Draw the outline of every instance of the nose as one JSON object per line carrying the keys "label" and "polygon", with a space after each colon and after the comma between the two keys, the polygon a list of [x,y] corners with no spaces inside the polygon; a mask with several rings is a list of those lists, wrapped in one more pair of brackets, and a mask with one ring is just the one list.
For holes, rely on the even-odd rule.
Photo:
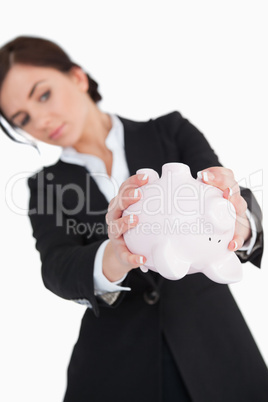
{"label": "nose", "polygon": [[51,129],[51,121],[52,121],[50,113],[47,111],[41,111],[35,114],[35,125],[37,130],[43,132],[49,133]]}

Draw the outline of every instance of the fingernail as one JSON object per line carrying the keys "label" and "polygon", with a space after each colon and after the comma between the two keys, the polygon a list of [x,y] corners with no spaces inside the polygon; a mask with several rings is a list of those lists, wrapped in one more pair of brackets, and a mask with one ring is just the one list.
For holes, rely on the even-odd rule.
{"label": "fingernail", "polygon": [[233,194],[233,190],[229,187],[228,186],[229,192],[229,196],[230,198]]}
{"label": "fingernail", "polygon": [[132,224],[134,223],[134,216],[135,215],[131,214],[129,216],[129,223]]}
{"label": "fingernail", "polygon": [[238,243],[237,242],[233,240],[232,243],[233,252],[234,251],[236,251],[238,247]]}
{"label": "fingernail", "polygon": [[197,177],[200,179],[204,179],[202,180],[206,182],[214,180],[215,176],[211,172],[205,171],[199,171],[197,173]]}
{"label": "fingernail", "polygon": [[203,172],[203,179],[204,181],[208,181],[208,173],[207,172]]}
{"label": "fingernail", "polygon": [[136,257],[137,264],[138,263],[142,265],[144,264],[144,260],[142,256],[140,256]]}
{"label": "fingernail", "polygon": [[147,174],[138,174],[138,179],[142,181],[143,181],[147,180],[148,176]]}
{"label": "fingernail", "polygon": [[203,173],[203,177],[204,181],[213,181],[215,178],[214,174],[208,171],[204,172]]}
{"label": "fingernail", "polygon": [[136,188],[134,191],[134,198],[137,198],[139,195],[139,190]]}

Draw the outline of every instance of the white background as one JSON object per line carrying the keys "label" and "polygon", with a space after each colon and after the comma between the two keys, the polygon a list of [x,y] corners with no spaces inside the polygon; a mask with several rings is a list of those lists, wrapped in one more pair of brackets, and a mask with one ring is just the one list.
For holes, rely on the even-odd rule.
{"label": "white background", "polygon": [[[100,90],[104,99],[100,106],[102,110],[137,120],[149,119],[177,109],[203,132],[219,156],[222,163],[234,171],[237,179],[252,189],[265,212],[267,171],[266,138],[268,130],[267,113],[268,81],[267,42],[268,34],[266,1],[229,0],[141,1],[106,0],[63,2],[8,1],[1,8],[1,45],[19,35],[31,35],[42,36],[57,42],[85,69],[100,83]],[[44,164],[54,163],[59,154],[59,149],[43,146],[41,158],[32,148],[14,144],[0,134],[1,182],[1,254],[0,287],[1,324],[0,361],[1,378],[0,401],[54,402],[62,400],[66,383],[66,371],[72,348],[76,340],[84,307],[61,299],[45,289],[41,281],[39,255],[35,250],[29,222],[26,214],[28,194],[25,178]],[[267,290],[268,264],[266,252],[261,271],[250,264],[244,265],[244,280],[230,287],[267,363],[268,359]],[[11,204],[10,191],[14,174],[21,178],[14,188],[13,197],[17,205]],[[5,200],[6,185],[10,186]]]}

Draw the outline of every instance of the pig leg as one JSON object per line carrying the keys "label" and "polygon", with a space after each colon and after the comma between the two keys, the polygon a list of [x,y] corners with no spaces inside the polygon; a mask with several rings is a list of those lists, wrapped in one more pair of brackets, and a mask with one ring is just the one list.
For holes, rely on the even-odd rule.
{"label": "pig leg", "polygon": [[152,255],[154,264],[154,268],[164,277],[171,280],[176,280],[180,279],[185,276],[188,272],[190,267],[190,263],[179,258],[174,247],[172,247],[169,240],[160,242],[154,246],[152,250]]}
{"label": "pig leg", "polygon": [[243,275],[242,266],[240,261],[234,252],[230,252],[228,258],[224,261],[220,263],[216,263],[211,265],[208,269],[204,270],[204,274],[209,278],[215,282],[223,284],[228,284],[237,282],[241,280]]}

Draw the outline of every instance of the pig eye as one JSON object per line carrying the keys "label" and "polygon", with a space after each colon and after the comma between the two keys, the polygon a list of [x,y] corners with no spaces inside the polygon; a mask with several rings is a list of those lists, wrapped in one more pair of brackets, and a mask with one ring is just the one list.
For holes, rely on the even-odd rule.
{"label": "pig eye", "polygon": [[218,243],[222,242],[220,241],[222,240],[218,240]]}
{"label": "pig eye", "polygon": [[211,238],[209,236],[209,241],[211,241]]}

